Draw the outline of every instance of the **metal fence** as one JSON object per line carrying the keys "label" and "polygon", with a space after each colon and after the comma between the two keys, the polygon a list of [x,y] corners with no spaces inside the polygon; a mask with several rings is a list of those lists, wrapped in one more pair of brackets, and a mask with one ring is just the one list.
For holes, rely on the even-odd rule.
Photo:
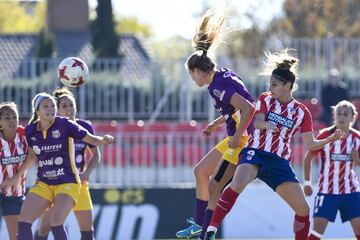
{"label": "metal fence", "polygon": [[[93,185],[102,185],[128,187],[143,186],[154,187],[185,186],[192,186],[195,182],[193,171],[194,166],[204,157],[206,153],[210,150],[225,137],[226,133],[224,130],[217,130],[213,136],[209,137],[202,137],[196,127],[196,131],[190,132],[128,132],[122,132],[117,134],[115,143],[101,148],[101,164],[96,168],[91,176],[90,180]],[[292,160],[294,168],[301,179],[302,173],[302,160],[305,150],[297,134],[293,147],[294,151],[294,155]],[[35,177],[33,169],[30,174],[30,179],[28,183],[33,182]],[[315,163],[315,170],[317,165]]]}
{"label": "metal fence", "polygon": [[[129,121],[139,119],[153,121],[157,119],[175,120],[212,119],[215,115],[211,102],[205,89],[198,89],[192,81],[183,66],[185,59],[160,62],[155,61],[133,62],[116,59],[99,59],[89,64],[91,72],[89,81],[80,88],[74,91],[77,99],[79,116],[91,119],[120,119]],[[359,98],[360,94],[359,68],[360,64],[360,39],[342,39],[329,37],[324,39],[293,39],[277,41],[276,48],[295,48],[301,62],[299,88],[294,94],[299,98],[319,98],[321,88],[331,67],[338,67],[343,74],[352,98]],[[22,119],[31,116],[31,98],[37,93],[43,91],[51,92],[59,83],[56,74],[56,68],[61,59],[24,59],[11,79],[2,74],[3,68],[0,68],[0,101],[14,100],[19,106]],[[256,60],[252,59],[226,59],[220,56],[218,60],[220,66],[228,66],[235,70],[242,78],[252,94],[256,97],[261,92],[267,89],[267,79],[257,76],[261,69],[261,59]]]}
{"label": "metal fence", "polygon": [[[150,123],[159,119],[180,121],[201,120],[212,120],[216,114],[206,90],[197,88],[184,68],[185,59],[161,62],[156,61],[139,63],[135,63],[118,59],[98,59],[89,65],[91,74],[88,82],[74,91],[77,101],[79,117],[89,119],[97,119],[133,121],[141,119]],[[224,137],[225,130],[210,138],[204,138],[199,135],[200,129],[194,132],[172,131],[118,132],[115,145],[102,148],[103,161],[91,177],[91,183],[124,186],[151,186],[192,184],[194,180],[193,175],[193,168],[203,155]],[[360,66],[360,39],[346,39],[329,37],[324,39],[282,39],[267,47],[281,49],[288,47],[296,49],[301,62],[299,88],[294,94],[299,98],[319,98],[320,91],[326,79],[328,70],[333,67],[338,67],[348,85],[350,96],[357,100],[360,96],[359,70]],[[0,101],[14,101],[18,104],[21,118],[25,119],[31,116],[31,99],[37,93],[43,91],[52,92],[59,84],[56,74],[56,68],[61,59],[23,59],[12,78],[6,77],[1,62],[6,60],[0,58],[0,97]],[[257,75],[261,69],[261,59],[227,59],[219,57],[219,66],[228,66],[240,75],[251,93],[255,96],[267,89],[267,80]],[[294,168],[300,177],[304,150],[301,139],[297,136],[294,142]],[[317,110],[312,110],[313,115],[318,114]]]}

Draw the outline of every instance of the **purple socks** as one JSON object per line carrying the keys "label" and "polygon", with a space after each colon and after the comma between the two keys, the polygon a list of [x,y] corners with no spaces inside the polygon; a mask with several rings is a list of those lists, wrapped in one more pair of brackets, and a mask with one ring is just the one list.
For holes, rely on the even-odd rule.
{"label": "purple socks", "polygon": [[204,239],[206,231],[207,231],[207,229],[210,224],[211,219],[214,211],[210,209],[206,209],[206,211],[204,221],[202,226],[202,230],[200,235],[199,237],[200,239]]}
{"label": "purple socks", "polygon": [[36,231],[34,238],[34,240],[47,240],[48,235],[44,236],[39,236],[38,231]]}
{"label": "purple socks", "polygon": [[60,226],[52,226],[51,229],[53,235],[55,240],[68,240],[67,235],[66,233],[63,225],[58,225]]}
{"label": "purple socks", "polygon": [[96,239],[94,237],[94,232],[92,231],[81,231],[81,239],[79,240],[92,240]]}
{"label": "purple socks", "polygon": [[201,200],[197,198],[196,197],[195,210],[196,217],[195,215],[195,220],[198,225],[202,226],[204,221],[205,211],[207,207],[208,203],[208,201]]}
{"label": "purple socks", "polygon": [[31,223],[23,222],[18,222],[18,231],[17,240],[33,240],[33,237],[31,228],[32,224]]}

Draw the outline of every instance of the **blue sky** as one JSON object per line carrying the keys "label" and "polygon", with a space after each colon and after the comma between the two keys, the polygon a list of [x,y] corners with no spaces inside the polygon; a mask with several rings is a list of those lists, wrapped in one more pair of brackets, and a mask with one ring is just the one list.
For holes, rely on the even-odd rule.
{"label": "blue sky", "polygon": [[[168,38],[173,35],[180,35],[187,38],[192,38],[199,20],[196,16],[201,11],[204,0],[112,0],[114,10],[117,16],[136,16],[141,22],[149,24],[154,32],[156,40],[162,40]],[[256,5],[261,6],[261,10],[256,14],[261,21],[267,22],[275,15],[281,14],[281,7],[283,0],[207,0],[208,5],[235,9],[241,13]],[[89,0],[89,3],[92,8],[95,8],[97,4],[97,0]],[[245,27],[248,23],[245,20],[240,24]]]}

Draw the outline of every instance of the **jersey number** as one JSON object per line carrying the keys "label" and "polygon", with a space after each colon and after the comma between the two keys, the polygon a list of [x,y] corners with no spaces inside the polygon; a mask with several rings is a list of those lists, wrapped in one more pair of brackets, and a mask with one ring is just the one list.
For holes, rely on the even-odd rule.
{"label": "jersey number", "polygon": [[317,207],[322,207],[324,200],[324,195],[319,195],[321,196],[316,196],[315,202]]}

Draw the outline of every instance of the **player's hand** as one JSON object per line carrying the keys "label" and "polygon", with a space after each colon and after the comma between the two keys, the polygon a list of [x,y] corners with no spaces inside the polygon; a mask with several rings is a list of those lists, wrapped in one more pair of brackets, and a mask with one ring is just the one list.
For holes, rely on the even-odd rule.
{"label": "player's hand", "polygon": [[1,189],[12,188],[10,187],[16,188],[20,183],[20,178],[16,176],[13,177],[9,179],[4,180],[2,184],[1,185]]}
{"label": "player's hand", "polygon": [[217,125],[212,122],[208,124],[207,125],[201,132],[201,135],[204,136],[211,136],[211,135],[213,132],[217,127]]}
{"label": "player's hand", "polygon": [[233,137],[232,137],[228,143],[229,148],[233,148],[234,149],[240,147],[240,138],[235,136]]}
{"label": "player's hand", "polygon": [[334,133],[330,135],[331,142],[332,141],[334,141],[339,140],[343,138],[344,138],[346,133],[339,129],[336,129]]}
{"label": "player's hand", "polygon": [[313,192],[312,186],[308,185],[305,185],[303,188],[305,195],[306,196],[311,196]]}
{"label": "player's hand", "polygon": [[81,183],[86,182],[90,181],[89,180],[89,174],[85,171],[81,173],[79,173],[79,178],[80,176]]}
{"label": "player's hand", "polygon": [[103,136],[103,143],[105,144],[109,144],[114,142],[114,137],[110,135],[106,134]]}
{"label": "player's hand", "polygon": [[276,125],[276,124],[273,123],[269,121],[267,121],[267,124],[266,129],[273,132],[278,132],[279,130]]}

